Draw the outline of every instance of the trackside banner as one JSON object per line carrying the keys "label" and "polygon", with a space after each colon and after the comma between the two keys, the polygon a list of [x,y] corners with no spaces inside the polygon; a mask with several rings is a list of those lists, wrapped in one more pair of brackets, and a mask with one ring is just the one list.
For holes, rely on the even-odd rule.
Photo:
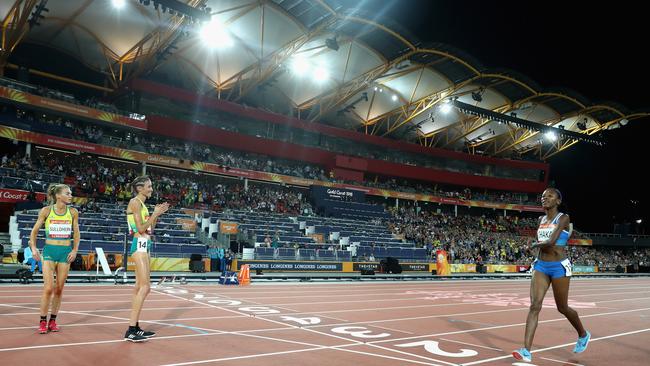
{"label": "trackside banner", "polygon": [[237,261],[237,269],[239,270],[243,264],[248,264],[250,269],[251,270],[285,271],[341,271],[343,270],[341,262],[305,262],[283,261]]}
{"label": "trackside banner", "polygon": [[[435,264],[425,263],[403,263],[399,262],[400,266],[401,266],[403,271],[407,272],[411,271],[420,272],[429,272],[433,269],[435,269]],[[368,270],[379,271],[379,263],[371,262],[354,262],[352,267],[354,272],[359,272],[362,270]],[[433,268],[430,267],[433,266]]]}

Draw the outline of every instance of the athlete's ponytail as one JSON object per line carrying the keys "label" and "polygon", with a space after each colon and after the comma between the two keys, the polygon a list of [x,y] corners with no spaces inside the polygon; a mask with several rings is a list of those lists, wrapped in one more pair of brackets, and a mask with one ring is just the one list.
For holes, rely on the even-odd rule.
{"label": "athlete's ponytail", "polygon": [[70,189],[68,185],[64,184],[52,184],[48,187],[47,194],[47,198],[48,204],[52,204],[56,203],[56,194],[62,193],[60,192],[65,189]]}
{"label": "athlete's ponytail", "polygon": [[134,195],[138,195],[137,187],[139,186],[144,187],[147,181],[151,181],[149,177],[145,175],[146,176],[140,176],[136,178],[131,182],[130,187],[131,190]]}

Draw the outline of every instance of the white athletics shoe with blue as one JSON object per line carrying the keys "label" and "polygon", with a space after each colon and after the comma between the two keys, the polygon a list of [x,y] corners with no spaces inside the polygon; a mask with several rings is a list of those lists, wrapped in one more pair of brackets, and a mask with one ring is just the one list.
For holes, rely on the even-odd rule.
{"label": "white athletics shoe with blue", "polygon": [[530,362],[532,361],[532,356],[530,352],[525,348],[519,348],[521,349],[512,352],[512,356],[517,360],[519,361]]}
{"label": "white athletics shoe with blue", "polygon": [[586,331],[586,335],[583,337],[579,337],[573,350],[574,353],[581,353],[585,351],[586,350],[591,337],[591,336],[590,332]]}

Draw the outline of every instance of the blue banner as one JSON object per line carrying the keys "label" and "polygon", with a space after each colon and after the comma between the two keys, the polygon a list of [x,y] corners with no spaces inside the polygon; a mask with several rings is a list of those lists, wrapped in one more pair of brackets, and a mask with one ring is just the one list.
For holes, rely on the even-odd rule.
{"label": "blue banner", "polygon": [[573,273],[593,273],[597,272],[596,268],[592,266],[585,266],[577,265],[573,265],[572,268]]}

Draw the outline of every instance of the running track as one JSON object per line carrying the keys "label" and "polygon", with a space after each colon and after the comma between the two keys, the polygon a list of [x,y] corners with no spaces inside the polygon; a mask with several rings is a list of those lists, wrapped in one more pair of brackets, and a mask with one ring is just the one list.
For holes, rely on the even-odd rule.
{"label": "running track", "polygon": [[41,285],[18,286],[0,285],[0,359],[3,365],[33,364],[62,365],[90,364],[94,366],[105,365],[341,365],[517,365],[648,365],[650,358],[650,279],[573,279],[569,303],[576,308],[593,338],[587,351],[579,356],[571,353],[576,337],[573,327],[555,309],[551,291],[547,296],[534,344],[532,363],[517,363],[509,353],[521,346],[528,304],[529,280],[350,283],[318,283],[256,284],[246,287],[175,285],[154,288],[146,301],[141,320],[143,328],[156,331],[158,336],[143,344],[134,344],[121,340],[128,323],[132,287],[110,285],[67,285],[59,318],[61,332],[39,335],[36,331]]}

